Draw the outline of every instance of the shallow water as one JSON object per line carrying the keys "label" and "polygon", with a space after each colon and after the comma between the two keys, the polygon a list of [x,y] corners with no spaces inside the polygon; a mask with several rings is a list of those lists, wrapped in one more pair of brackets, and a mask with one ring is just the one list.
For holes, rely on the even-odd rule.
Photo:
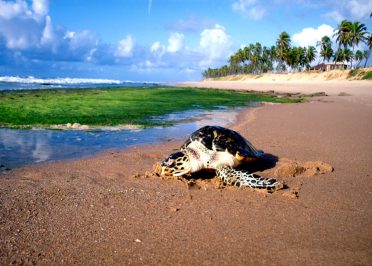
{"label": "shallow water", "polygon": [[220,110],[214,111],[209,111],[195,110],[170,114],[155,118],[170,121],[184,121],[170,127],[162,127],[139,129],[111,130],[104,128],[100,130],[82,131],[84,130],[47,130],[43,129],[23,130],[0,128],[0,171],[9,168],[19,167],[27,164],[67,159],[72,159],[86,156],[90,156],[109,149],[121,149],[138,145],[159,143],[170,140],[179,139],[184,139],[191,133],[201,127],[207,125],[215,125],[226,126],[234,122],[239,109],[226,109],[220,108]]}

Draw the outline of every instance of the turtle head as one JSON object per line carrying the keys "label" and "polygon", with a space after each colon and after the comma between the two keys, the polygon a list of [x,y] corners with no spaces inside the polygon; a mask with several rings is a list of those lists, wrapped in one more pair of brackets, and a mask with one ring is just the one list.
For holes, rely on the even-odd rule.
{"label": "turtle head", "polygon": [[180,151],[177,152],[170,155],[164,160],[163,160],[161,165],[162,167],[161,175],[168,176],[181,176],[190,172],[191,168],[190,160],[189,156],[185,153]]}

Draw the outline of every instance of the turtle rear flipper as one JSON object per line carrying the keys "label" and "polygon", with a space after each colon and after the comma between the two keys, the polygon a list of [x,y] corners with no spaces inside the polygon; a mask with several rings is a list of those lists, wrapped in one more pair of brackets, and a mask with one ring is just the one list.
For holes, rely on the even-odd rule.
{"label": "turtle rear flipper", "polygon": [[281,183],[276,180],[272,178],[265,178],[255,174],[251,174],[245,171],[241,171],[227,166],[220,166],[222,167],[217,167],[216,172],[217,175],[224,184],[228,185],[232,185],[240,187],[248,187],[256,189],[267,189],[268,191],[272,191],[277,190],[283,187]]}

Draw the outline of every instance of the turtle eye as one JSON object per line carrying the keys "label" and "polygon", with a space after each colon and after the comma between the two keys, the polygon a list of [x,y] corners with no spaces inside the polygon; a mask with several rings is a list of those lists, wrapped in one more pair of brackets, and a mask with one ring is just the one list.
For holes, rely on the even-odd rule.
{"label": "turtle eye", "polygon": [[174,165],[175,161],[173,159],[169,159],[167,163],[168,165],[169,166],[170,166]]}

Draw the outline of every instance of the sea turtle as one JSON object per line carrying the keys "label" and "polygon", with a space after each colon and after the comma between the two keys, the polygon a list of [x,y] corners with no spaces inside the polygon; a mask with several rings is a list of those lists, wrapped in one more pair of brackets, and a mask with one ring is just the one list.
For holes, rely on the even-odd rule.
{"label": "sea turtle", "polygon": [[240,164],[255,160],[263,156],[264,152],[255,148],[251,143],[235,131],[219,126],[205,126],[191,134],[187,141],[181,146],[180,150],[168,156],[162,163],[162,175],[167,176],[181,176],[193,173],[203,169],[214,169],[216,174],[223,183],[227,185],[231,185],[240,187],[243,186],[260,189],[266,189],[270,191],[276,188],[280,183],[274,179],[270,178],[264,178],[258,175],[235,169]]}

